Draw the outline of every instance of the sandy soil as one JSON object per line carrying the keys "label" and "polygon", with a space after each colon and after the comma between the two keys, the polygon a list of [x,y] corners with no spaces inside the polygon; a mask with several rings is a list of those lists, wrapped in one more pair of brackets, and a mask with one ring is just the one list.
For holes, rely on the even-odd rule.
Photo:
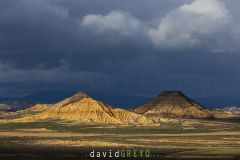
{"label": "sandy soil", "polygon": [[90,141],[74,140],[36,140],[38,141],[33,141],[33,144],[50,145],[56,145],[60,146],[58,145],[67,146],[78,146],[89,147],[87,146],[96,147],[111,147],[109,146],[114,147],[135,147],[138,145],[128,144],[111,142],[99,141]]}
{"label": "sandy soil", "polygon": [[[15,137],[65,137],[92,136],[100,136],[102,135],[107,136],[105,135],[114,136],[118,136],[120,135],[114,134],[88,134],[90,133],[85,134],[79,133],[65,132],[61,132],[53,131],[45,129],[17,129],[19,130],[11,131],[0,131],[0,136]],[[148,137],[156,136],[163,137],[175,137],[202,136],[222,136],[226,135],[233,136],[240,136],[240,132],[228,132],[220,131],[222,132],[203,133],[193,133],[175,134],[131,134],[131,136],[138,137],[143,137],[141,136]],[[123,137],[127,137],[130,135],[126,134],[121,134],[120,136]]]}
{"label": "sandy soil", "polygon": [[0,138],[1,136],[8,137],[71,137],[94,136],[109,135],[113,135],[111,134],[84,134],[80,133],[62,132],[58,132],[45,129],[47,130],[45,131],[37,129],[17,129],[19,130],[11,131],[7,131],[1,132],[0,130]]}

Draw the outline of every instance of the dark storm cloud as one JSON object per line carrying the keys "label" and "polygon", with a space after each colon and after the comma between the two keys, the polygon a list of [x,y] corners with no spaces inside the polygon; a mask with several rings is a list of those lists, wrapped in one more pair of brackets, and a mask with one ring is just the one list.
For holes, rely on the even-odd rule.
{"label": "dark storm cloud", "polygon": [[240,65],[238,61],[240,57],[238,44],[240,36],[239,27],[239,12],[237,7],[238,1],[198,0],[194,1],[190,0],[179,1],[175,0],[165,1],[152,0],[146,1],[141,0],[131,1],[127,0],[119,1],[105,0],[101,1],[93,0],[86,1],[72,0],[67,1],[59,0],[43,0],[39,1],[25,0],[1,0],[0,5],[0,95],[16,95],[43,90],[62,89],[131,94],[144,95],[151,95],[156,94],[162,90],[179,89],[195,96],[223,95],[229,90],[232,96],[239,94],[239,78]]}

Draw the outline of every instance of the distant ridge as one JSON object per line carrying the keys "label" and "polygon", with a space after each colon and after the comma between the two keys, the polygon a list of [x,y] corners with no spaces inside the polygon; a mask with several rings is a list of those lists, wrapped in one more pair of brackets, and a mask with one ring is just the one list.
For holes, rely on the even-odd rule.
{"label": "distant ridge", "polygon": [[[9,98],[7,97],[0,97],[0,104],[2,105],[9,106],[8,109],[4,109],[4,107],[2,107],[3,112],[4,111],[15,111],[27,108],[32,106],[32,105],[41,103],[48,104],[53,104],[71,96],[76,93],[76,91],[66,90],[65,91],[61,90],[51,90],[47,91],[42,91],[37,93],[26,95],[22,97]],[[113,106],[124,108],[131,108],[140,104],[142,104],[149,100],[152,97],[146,97],[130,95],[119,94],[105,93],[101,93],[87,92],[92,98],[103,101],[104,102]],[[194,97],[194,99],[202,104],[202,106],[208,106],[208,108],[222,108],[228,106],[240,106],[240,98],[234,97],[205,97],[199,98]],[[17,102],[22,102],[20,103],[15,103]]]}

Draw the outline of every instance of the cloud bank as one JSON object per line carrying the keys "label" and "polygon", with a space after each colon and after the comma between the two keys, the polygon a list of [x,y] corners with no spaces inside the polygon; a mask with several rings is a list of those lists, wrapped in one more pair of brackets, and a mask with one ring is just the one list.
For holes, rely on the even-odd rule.
{"label": "cloud bank", "polygon": [[140,30],[141,25],[140,21],[133,17],[133,16],[126,12],[120,11],[113,11],[105,15],[96,15],[92,14],[84,16],[83,19],[82,24],[85,26],[90,28],[94,31],[96,31],[100,33],[107,32],[113,32],[125,35],[133,35]]}
{"label": "cloud bank", "polygon": [[102,92],[128,94],[154,95],[163,90],[174,90],[178,89],[184,91],[188,94],[203,95],[223,95],[227,92],[233,95],[240,95],[239,61],[240,57],[240,37],[239,0],[224,1],[220,0],[170,0],[166,1],[152,0],[123,0],[119,1],[109,0],[93,0],[85,1],[73,0],[69,1],[49,0],[34,1],[30,0],[0,0],[0,96],[4,96],[16,94],[26,94],[43,90],[68,90],[86,90],[92,92]]}
{"label": "cloud bank", "polygon": [[225,42],[225,38],[229,38],[228,41],[235,42],[233,34],[237,35],[238,31],[234,33],[229,32],[229,30],[234,30],[234,27],[238,25],[233,20],[232,16],[229,12],[224,3],[218,0],[195,0],[189,3],[184,4],[170,11],[163,17],[157,18],[161,21],[153,25],[149,25],[149,21],[142,21],[138,18],[134,17],[129,13],[125,11],[112,11],[105,15],[91,14],[87,15],[83,17],[82,24],[87,27],[92,31],[96,33],[117,33],[122,34],[127,36],[131,36],[136,33],[141,33],[141,35],[145,35],[145,39],[149,38],[152,43],[158,48],[167,49],[191,48],[196,47],[201,47],[215,51],[230,50],[233,46],[227,42],[227,44],[222,44]]}
{"label": "cloud bank", "polygon": [[[185,4],[174,10],[169,12],[166,16],[162,19],[157,28],[149,29],[148,34],[154,44],[159,47],[175,47],[180,48],[196,46],[200,45],[206,42],[203,41],[208,41],[208,37],[214,36],[214,34],[221,32],[225,32],[225,29],[230,26],[231,20],[231,16],[226,8],[222,2],[215,0],[196,0],[189,4]],[[218,41],[215,38],[214,41]]]}

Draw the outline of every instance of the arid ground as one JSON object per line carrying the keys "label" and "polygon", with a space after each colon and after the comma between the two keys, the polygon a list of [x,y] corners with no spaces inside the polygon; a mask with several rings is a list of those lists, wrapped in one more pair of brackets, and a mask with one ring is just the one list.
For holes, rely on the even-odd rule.
{"label": "arid ground", "polygon": [[101,151],[105,151],[122,149],[126,150],[147,149],[152,153],[150,159],[234,159],[240,159],[240,122],[235,120],[230,121],[208,120],[182,120],[182,127],[176,126],[165,125],[157,126],[140,126],[98,125],[91,125],[77,124],[69,122],[40,122],[18,123],[1,123],[0,128],[0,156],[9,159],[17,159],[16,157],[23,159],[84,159],[92,159],[88,156],[92,150]]}

